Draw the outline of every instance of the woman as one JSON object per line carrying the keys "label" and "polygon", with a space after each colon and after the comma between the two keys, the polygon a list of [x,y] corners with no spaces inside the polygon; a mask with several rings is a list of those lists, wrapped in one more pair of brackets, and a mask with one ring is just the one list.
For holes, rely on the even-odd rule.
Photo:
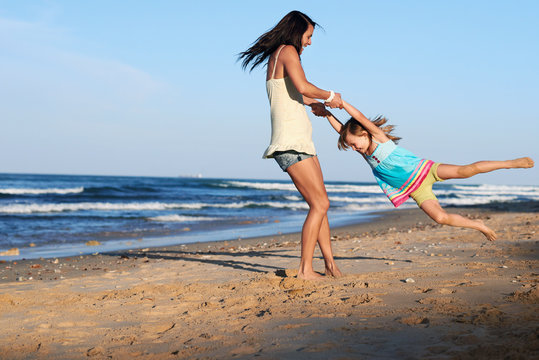
{"label": "woman", "polygon": [[317,241],[324,258],[326,275],[336,277],[342,275],[334,260],[331,246],[329,225],[327,217],[329,201],[324,184],[321,169],[312,140],[312,126],[304,106],[308,105],[314,108],[324,105],[314,99],[321,99],[329,106],[342,108],[342,100],[339,93],[323,90],[308,82],[299,59],[305,47],[311,45],[311,39],[316,23],[306,15],[298,11],[291,11],[275,27],[259,37],[249,49],[239,54],[244,70],[252,62],[250,71],[268,59],[266,85],[270,106],[272,129],[271,143],[264,153],[263,158],[274,158],[283,170],[287,172],[309,206],[309,211],[302,229],[301,244],[301,257],[298,278],[309,280],[323,277],[312,269],[313,255]]}

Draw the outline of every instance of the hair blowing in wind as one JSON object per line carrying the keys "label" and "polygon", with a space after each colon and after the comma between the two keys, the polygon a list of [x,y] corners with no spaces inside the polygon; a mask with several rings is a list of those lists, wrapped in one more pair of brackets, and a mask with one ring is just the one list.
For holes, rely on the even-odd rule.
{"label": "hair blowing in wind", "polygon": [[250,48],[238,55],[238,60],[242,60],[242,67],[244,70],[251,64],[250,71],[262,63],[281,45],[290,45],[294,46],[299,55],[302,46],[301,41],[302,36],[308,28],[309,24],[316,28],[317,24],[310,18],[302,12],[294,10],[289,13],[281,19],[277,25],[259,37]]}

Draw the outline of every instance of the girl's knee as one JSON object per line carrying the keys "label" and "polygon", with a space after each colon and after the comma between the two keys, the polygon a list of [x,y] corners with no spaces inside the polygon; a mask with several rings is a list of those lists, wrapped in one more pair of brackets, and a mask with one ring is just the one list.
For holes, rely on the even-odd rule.
{"label": "girl's knee", "polygon": [[448,224],[449,216],[448,214],[442,211],[441,212],[437,212],[437,213],[432,215],[431,218],[436,222],[440,224],[444,225]]}
{"label": "girl's knee", "polygon": [[479,173],[479,170],[476,164],[474,163],[475,164],[471,164],[463,166],[459,168],[458,173],[460,178],[468,178],[473,176]]}

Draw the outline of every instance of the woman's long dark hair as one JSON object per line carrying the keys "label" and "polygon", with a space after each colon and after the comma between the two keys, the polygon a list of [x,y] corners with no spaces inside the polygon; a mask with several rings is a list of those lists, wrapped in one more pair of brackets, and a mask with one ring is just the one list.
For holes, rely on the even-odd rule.
{"label": "woman's long dark hair", "polygon": [[250,68],[251,71],[263,62],[281,45],[290,45],[294,46],[299,54],[302,46],[301,42],[303,34],[307,31],[309,24],[316,28],[316,23],[306,15],[299,11],[294,10],[290,12],[280,20],[280,22],[273,28],[259,37],[251,47],[238,55],[238,60],[242,60],[242,68],[245,70],[251,62],[253,62]]}

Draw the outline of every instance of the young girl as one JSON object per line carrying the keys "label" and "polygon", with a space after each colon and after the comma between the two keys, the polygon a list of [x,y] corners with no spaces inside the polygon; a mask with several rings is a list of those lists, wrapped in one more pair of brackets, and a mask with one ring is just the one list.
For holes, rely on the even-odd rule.
{"label": "young girl", "polygon": [[496,239],[496,234],[480,220],[472,220],[456,214],[448,214],[440,205],[432,190],[433,183],[449,179],[462,178],[468,178],[477,174],[490,172],[499,169],[522,168],[530,168],[534,166],[533,159],[526,157],[504,161],[480,161],[464,166],[435,163],[430,160],[419,158],[412,153],[396,145],[399,138],[390,134],[393,129],[391,125],[381,126],[386,123],[386,118],[379,117],[372,121],[368,119],[358,110],[349,104],[343,101],[344,108],[352,117],[344,125],[322,106],[311,106],[315,115],[327,117],[330,123],[339,134],[338,147],[345,150],[350,148],[360,153],[369,164],[378,183],[393,204],[397,207],[403,203],[411,196],[422,210],[435,221],[440,224],[476,229],[484,234],[488,240],[492,241]]}

